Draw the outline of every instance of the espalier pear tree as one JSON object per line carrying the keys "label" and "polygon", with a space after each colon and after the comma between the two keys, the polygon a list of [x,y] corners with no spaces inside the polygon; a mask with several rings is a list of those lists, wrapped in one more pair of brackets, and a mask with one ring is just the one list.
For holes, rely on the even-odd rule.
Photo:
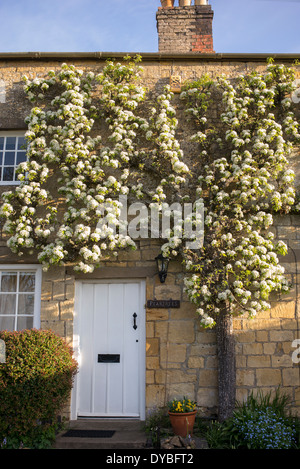
{"label": "espalier pear tree", "polygon": [[169,95],[161,94],[143,118],[141,110],[146,98],[146,90],[137,82],[141,71],[138,57],[133,60],[127,58],[123,64],[108,61],[102,72],[96,75],[65,64],[58,71],[50,70],[47,77],[30,80],[24,76],[26,94],[33,105],[30,115],[25,119],[28,126],[26,137],[29,143],[26,162],[21,164],[18,168],[20,184],[15,190],[4,193],[1,214],[6,217],[5,229],[10,236],[8,244],[12,251],[21,254],[25,251],[35,250],[45,270],[50,266],[72,263],[77,271],[90,272],[103,260],[124,248],[135,248],[135,242],[127,233],[120,216],[121,205],[120,196],[128,196],[129,200],[138,200],[142,197],[160,207],[166,196],[163,186],[168,185],[168,196],[173,197],[189,168],[182,161],[182,153],[175,137],[176,118]]}
{"label": "espalier pear tree", "polygon": [[[155,213],[160,217],[174,205],[186,202],[204,205],[204,229],[203,244],[188,248],[184,238],[185,220],[173,211],[172,224],[167,232],[160,232],[162,255],[170,257],[181,257],[186,273],[185,288],[191,302],[195,304],[200,324],[206,328],[216,327],[219,355],[219,415],[222,421],[233,411],[235,396],[234,342],[232,332],[232,316],[246,312],[251,317],[270,307],[267,299],[272,291],[285,291],[288,287],[278,256],[286,253],[287,247],[281,242],[275,242],[271,230],[273,212],[288,213],[295,204],[294,175],[290,168],[288,159],[294,145],[300,142],[298,123],[291,109],[290,94],[293,88],[293,71],[284,66],[269,63],[264,73],[253,72],[232,80],[223,77],[213,80],[206,76],[186,85],[179,98],[174,98],[168,86],[156,98],[140,84],[141,68],[137,57],[119,62],[109,61],[98,75],[63,63],[60,70],[51,70],[45,78],[24,79],[24,89],[33,106],[27,120],[28,160],[18,168],[20,184],[15,190],[4,193],[1,214],[6,219],[5,230],[9,234],[8,245],[12,251],[21,255],[25,252],[34,252],[45,270],[54,265],[72,264],[77,271],[90,272],[105,259],[116,255],[120,249],[136,249],[136,244],[122,216],[122,195],[129,202],[143,201],[149,208],[145,216]],[[189,133],[193,151],[184,153],[178,135],[184,131],[185,142]],[[191,213],[189,223],[197,230],[199,220]]]}
{"label": "espalier pear tree", "polygon": [[[219,365],[219,419],[224,420],[231,414],[235,403],[235,355],[232,331],[232,319],[234,315],[245,314],[251,318],[271,307],[268,301],[271,291],[287,291],[289,287],[277,255],[286,255],[287,247],[282,241],[275,242],[271,229],[274,213],[286,214],[297,206],[294,184],[294,174],[289,165],[289,157],[294,147],[300,142],[299,125],[292,110],[291,93],[293,89],[294,75],[292,70],[282,65],[274,65],[271,60],[264,73],[255,72],[231,80],[221,77],[215,82],[206,77],[188,85],[181,95],[187,106],[186,111],[194,122],[195,130],[192,138],[198,145],[198,155],[195,162],[195,177],[198,181],[197,194],[202,197],[205,208],[205,233],[203,247],[198,251],[184,252],[185,265],[190,274],[185,281],[186,289],[190,299],[197,307],[197,312],[204,327],[216,327]],[[216,110],[215,104],[218,94],[223,105]]]}

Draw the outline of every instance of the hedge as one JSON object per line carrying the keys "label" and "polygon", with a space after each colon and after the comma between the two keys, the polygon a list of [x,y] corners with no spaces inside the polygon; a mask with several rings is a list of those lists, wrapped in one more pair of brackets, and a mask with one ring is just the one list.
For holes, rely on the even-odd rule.
{"label": "hedge", "polygon": [[5,342],[6,354],[5,363],[0,363],[0,446],[5,447],[19,447],[23,445],[27,447],[36,447],[42,445],[41,441],[49,439],[49,435],[54,436],[57,423],[57,417],[67,402],[73,385],[73,381],[77,371],[77,364],[73,357],[72,349],[66,344],[64,340],[51,331],[31,329],[17,332],[0,331],[0,338]]}

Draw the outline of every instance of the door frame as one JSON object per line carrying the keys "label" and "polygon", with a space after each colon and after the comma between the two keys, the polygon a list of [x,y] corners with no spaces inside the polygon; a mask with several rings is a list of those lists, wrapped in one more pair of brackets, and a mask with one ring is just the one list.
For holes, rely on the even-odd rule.
{"label": "door frame", "polygon": [[[71,420],[78,420],[78,415],[77,414],[79,398],[78,394],[79,390],[80,356],[80,335],[79,324],[80,304],[82,292],[82,285],[87,283],[90,284],[113,284],[140,283],[140,317],[139,358],[139,413],[139,420],[145,420],[146,395],[146,280],[141,278],[133,279],[115,278],[113,279],[81,279],[75,281],[74,313],[73,316],[73,345],[74,357],[78,363],[79,367],[79,371],[74,379],[74,383],[71,395]],[[114,418],[112,417],[89,417],[92,418]]]}

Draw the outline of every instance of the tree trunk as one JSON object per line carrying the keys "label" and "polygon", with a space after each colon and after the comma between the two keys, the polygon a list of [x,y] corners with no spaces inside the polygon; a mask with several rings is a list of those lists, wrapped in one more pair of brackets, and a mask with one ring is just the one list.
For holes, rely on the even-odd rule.
{"label": "tree trunk", "polygon": [[236,384],[235,353],[235,344],[233,330],[232,317],[229,310],[224,308],[224,311],[221,312],[217,319],[216,327],[217,337],[218,363],[218,390],[219,412],[219,421],[221,422],[231,417],[234,410],[236,397],[235,398]]}

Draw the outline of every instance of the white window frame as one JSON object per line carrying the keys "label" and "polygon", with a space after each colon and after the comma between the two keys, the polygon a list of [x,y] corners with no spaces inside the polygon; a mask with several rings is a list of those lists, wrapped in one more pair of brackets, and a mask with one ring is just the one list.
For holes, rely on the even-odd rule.
{"label": "white window frame", "polygon": [[[24,137],[26,131],[24,130],[10,130],[4,131],[6,130],[1,130],[0,133],[0,137]],[[8,185],[10,186],[15,185],[19,185],[21,181],[17,180],[5,181],[0,180],[0,186],[4,186]],[[3,154],[3,158],[2,165],[0,165],[0,167],[4,168],[4,151]],[[14,165],[15,171],[18,165]],[[1,177],[2,180],[3,176],[3,174]]]}
{"label": "white window frame", "polygon": [[[42,274],[42,267],[38,265],[34,264],[12,264],[6,265],[0,264],[0,272],[30,272],[35,273],[35,278],[34,305],[33,324],[32,329],[39,329],[40,327],[41,298]],[[14,325],[14,330],[15,330],[17,314],[15,313],[13,316],[15,318]],[[10,315],[5,315],[8,317],[13,317]]]}

